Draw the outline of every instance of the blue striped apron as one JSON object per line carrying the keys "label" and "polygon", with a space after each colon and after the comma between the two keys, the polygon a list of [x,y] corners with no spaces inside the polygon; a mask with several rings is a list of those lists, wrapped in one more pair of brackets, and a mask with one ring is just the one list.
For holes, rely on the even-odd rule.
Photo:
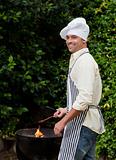
{"label": "blue striped apron", "polygon": [[[59,153],[58,160],[74,160],[75,155],[79,139],[80,135],[80,130],[81,132],[82,125],[85,119],[88,109],[84,110],[86,111],[81,112],[79,116],[75,117],[73,120],[68,123],[64,130],[63,136],[60,149]],[[72,105],[76,99],[76,96],[77,98],[79,92],[78,91],[78,90],[75,85],[70,76],[71,71],[75,63],[76,63],[80,56],[81,56],[86,53],[88,52],[84,52],[83,54],[78,57],[75,61],[75,62],[72,67],[72,68],[69,69],[68,77],[67,82],[67,108],[68,112],[70,110],[69,108],[70,104],[72,107]],[[70,90],[69,88],[70,86]]]}

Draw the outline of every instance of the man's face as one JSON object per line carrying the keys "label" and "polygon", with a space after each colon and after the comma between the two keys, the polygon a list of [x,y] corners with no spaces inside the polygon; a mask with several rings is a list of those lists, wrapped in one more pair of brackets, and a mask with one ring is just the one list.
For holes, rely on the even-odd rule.
{"label": "man's face", "polygon": [[82,38],[79,37],[75,35],[67,35],[66,38],[66,44],[68,48],[69,52],[73,53],[85,47],[82,45],[84,44]]}

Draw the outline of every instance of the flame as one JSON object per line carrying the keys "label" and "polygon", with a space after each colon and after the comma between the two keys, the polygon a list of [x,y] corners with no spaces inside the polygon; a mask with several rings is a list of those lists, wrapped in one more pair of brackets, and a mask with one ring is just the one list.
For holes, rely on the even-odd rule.
{"label": "flame", "polygon": [[35,133],[35,137],[43,137],[44,135],[38,128],[37,131]]}

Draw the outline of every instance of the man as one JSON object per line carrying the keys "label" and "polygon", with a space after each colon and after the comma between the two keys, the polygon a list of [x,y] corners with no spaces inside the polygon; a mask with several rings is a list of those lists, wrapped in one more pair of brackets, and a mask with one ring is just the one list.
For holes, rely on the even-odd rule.
{"label": "man", "polygon": [[64,117],[60,121],[55,124],[54,131],[55,135],[60,135],[64,129],[62,141],[58,158],[58,160],[95,160],[95,151],[96,139],[97,135],[104,132],[104,125],[102,115],[100,109],[98,105],[100,101],[101,96],[102,88],[101,80],[97,63],[89,52],[89,50],[87,47],[87,38],[89,34],[89,27],[87,24],[85,19],[79,17],[71,21],[66,27],[61,30],[60,34],[61,38],[66,40],[66,44],[71,55],[69,66],[69,71],[67,81],[67,108],[59,108],[54,114],[55,117]]}

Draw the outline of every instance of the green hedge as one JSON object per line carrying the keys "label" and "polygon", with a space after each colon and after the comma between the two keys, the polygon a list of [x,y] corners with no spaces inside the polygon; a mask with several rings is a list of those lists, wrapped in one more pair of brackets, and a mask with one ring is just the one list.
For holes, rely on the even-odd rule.
{"label": "green hedge", "polygon": [[116,160],[116,154],[115,156],[116,146],[116,140],[115,136],[116,124],[116,116],[115,112],[116,108],[116,73],[115,75],[116,67],[116,57],[115,53],[116,51],[116,47],[115,38],[116,38],[115,34],[116,28],[115,30],[116,21],[115,10],[116,12],[115,6],[116,2],[114,1],[103,1],[99,7],[95,9],[95,24],[91,25],[93,26],[93,35],[90,40],[91,44],[90,45],[91,50],[99,65],[103,82],[103,91],[101,104],[104,115],[105,120],[106,132],[102,135],[99,137],[99,141],[97,147],[98,153],[102,155],[106,155],[107,158],[108,156],[108,160]]}
{"label": "green hedge", "polygon": [[106,132],[99,137],[97,147],[97,157],[103,157],[104,155],[110,160],[115,160],[116,141],[114,132],[116,129],[115,117],[116,101],[116,76],[115,72],[116,68],[115,41],[115,26],[116,22],[115,13],[116,9],[115,8],[116,3],[115,0],[99,0],[91,1],[87,0],[83,1],[81,0],[77,1],[61,0],[57,1],[25,0],[5,0],[0,2],[0,112],[1,116],[0,121],[1,128],[0,133],[2,137],[10,136],[14,136],[15,131],[20,128],[30,125],[33,121],[32,111],[37,110],[39,111],[39,106],[50,106],[55,108],[66,105],[66,82],[69,57],[70,55],[67,50],[64,42],[59,35],[60,30],[74,17],[84,16],[87,20],[90,26],[91,32],[89,37],[88,46],[92,55],[94,56],[99,65],[103,83],[103,90],[102,99],[100,104],[104,115],[106,127]]}

